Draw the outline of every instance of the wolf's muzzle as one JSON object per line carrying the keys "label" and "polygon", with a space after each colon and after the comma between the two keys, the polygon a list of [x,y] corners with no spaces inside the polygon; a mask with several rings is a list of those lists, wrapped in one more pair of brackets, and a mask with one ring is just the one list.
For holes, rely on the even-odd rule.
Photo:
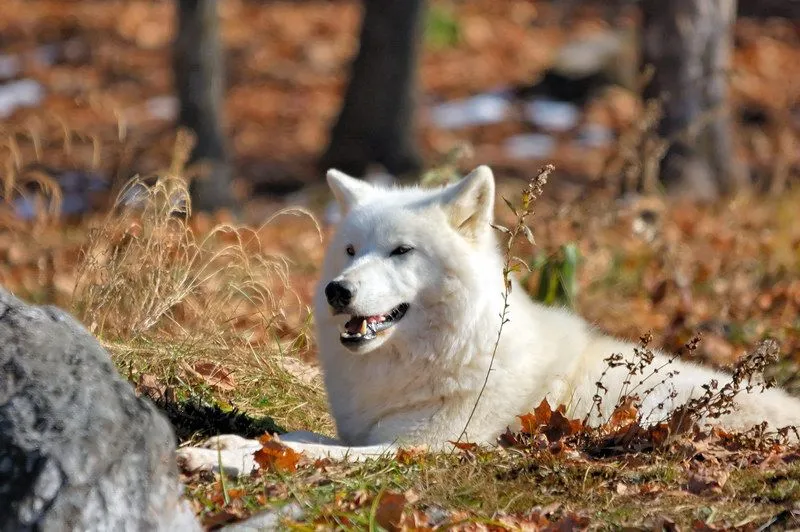
{"label": "wolf's muzzle", "polygon": [[337,311],[343,311],[352,301],[355,295],[355,286],[349,281],[344,280],[342,281],[333,281],[328,284],[325,289],[325,295],[330,306]]}

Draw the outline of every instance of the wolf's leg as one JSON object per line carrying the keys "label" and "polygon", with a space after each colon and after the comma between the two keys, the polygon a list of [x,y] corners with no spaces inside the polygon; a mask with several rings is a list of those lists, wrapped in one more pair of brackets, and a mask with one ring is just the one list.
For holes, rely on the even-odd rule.
{"label": "wolf's leg", "polygon": [[[178,461],[185,471],[208,471],[217,472],[221,470],[230,476],[246,475],[259,468],[252,455],[261,448],[260,442],[232,434],[212,437],[195,447],[184,447],[177,450]],[[278,441],[297,452],[303,453],[310,458],[329,458],[335,460],[361,461],[393,453],[395,449],[394,444],[383,444],[368,446],[352,447],[341,445],[338,440],[307,431],[296,431],[277,436]]]}
{"label": "wolf's leg", "polygon": [[310,431],[301,430],[299,431],[294,431],[279,435],[277,439],[281,442],[288,445],[291,443],[307,443],[322,444],[339,446],[342,444],[339,440],[315,433]]}
{"label": "wolf's leg", "polygon": [[392,454],[396,451],[396,446],[392,444],[381,444],[366,446],[344,446],[338,440],[308,431],[295,431],[278,436],[279,441],[297,452],[301,452],[312,458],[328,458],[336,460],[362,461],[366,459]]}
{"label": "wolf's leg", "polygon": [[254,453],[261,448],[260,441],[247,439],[237,435],[229,434],[210,438],[198,446],[178,448],[176,452],[179,465],[183,470],[191,472],[200,471],[218,472],[222,470],[227,476],[237,476],[249,474],[258,467],[253,457]]}

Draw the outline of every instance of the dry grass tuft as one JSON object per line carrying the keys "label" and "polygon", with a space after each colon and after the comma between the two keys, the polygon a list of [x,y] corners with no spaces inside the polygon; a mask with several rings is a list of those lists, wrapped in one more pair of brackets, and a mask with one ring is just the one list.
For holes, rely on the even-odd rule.
{"label": "dry grass tuft", "polygon": [[[184,167],[192,144],[186,136],[179,136],[171,166],[151,184],[140,178],[133,179],[119,193],[114,207],[100,224],[92,228],[80,262],[72,304],[73,312],[109,347],[117,364],[135,381],[147,373],[178,389],[178,398],[193,396],[274,417],[279,424],[291,427],[299,423],[330,431],[321,384],[302,382],[286,369],[283,357],[293,357],[309,350],[309,312],[289,285],[290,261],[282,255],[265,253],[260,230],[223,223],[202,231],[202,217],[191,217],[191,203]],[[197,367],[216,367],[227,378],[225,387],[217,386],[218,375],[198,373]],[[320,234],[314,217],[300,209],[289,209],[274,215],[265,225],[282,215],[307,215]],[[297,416],[298,405],[307,407],[308,412]]]}
{"label": "dry grass tuft", "polygon": [[288,286],[289,264],[283,256],[264,254],[257,230],[220,224],[203,236],[197,235],[190,224],[191,202],[186,181],[182,174],[190,143],[179,139],[172,167],[150,187],[137,177],[128,183],[119,194],[115,206],[100,226],[93,228],[79,268],[79,276],[74,294],[74,308],[93,331],[102,336],[132,340],[146,336],[186,337],[204,335],[207,340],[239,338],[250,341],[257,327],[268,330],[285,320],[288,299],[294,296]]}

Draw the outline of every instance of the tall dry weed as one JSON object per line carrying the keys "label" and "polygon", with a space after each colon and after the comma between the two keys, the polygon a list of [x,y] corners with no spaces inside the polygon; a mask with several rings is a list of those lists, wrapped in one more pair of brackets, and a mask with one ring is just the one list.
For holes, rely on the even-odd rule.
{"label": "tall dry weed", "polygon": [[[184,134],[178,137],[171,167],[149,186],[141,179],[133,179],[120,192],[114,207],[101,225],[93,228],[84,251],[74,294],[73,307],[81,319],[98,335],[125,340],[133,340],[144,337],[165,337],[215,343],[273,341],[275,331],[287,318],[287,308],[300,312],[298,300],[289,287],[289,264],[283,256],[265,253],[258,230],[225,224],[218,225],[205,234],[197,234],[190,223],[191,203],[185,172],[185,165],[192,141]],[[290,214],[302,214],[297,209]]]}

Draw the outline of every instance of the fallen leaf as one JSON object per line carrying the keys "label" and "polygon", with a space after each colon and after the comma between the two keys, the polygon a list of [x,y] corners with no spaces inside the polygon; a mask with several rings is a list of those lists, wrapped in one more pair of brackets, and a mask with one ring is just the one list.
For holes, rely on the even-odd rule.
{"label": "fallen leaf", "polygon": [[723,468],[711,468],[701,466],[697,469],[689,472],[689,477],[687,487],[689,492],[697,495],[707,493],[721,493],[723,487],[727,481],[730,472]]}
{"label": "fallen leaf", "polygon": [[466,452],[474,453],[478,448],[478,444],[469,442],[451,441],[447,441],[460,450]]}
{"label": "fallen leaf", "polygon": [[638,398],[634,396],[630,396],[625,398],[624,402],[617,407],[612,414],[608,422],[608,427],[615,431],[619,430],[636,422],[638,417],[638,410],[635,405]]}
{"label": "fallen leaf", "polygon": [[276,441],[269,435],[265,434],[259,440],[263,447],[254,453],[254,459],[262,469],[267,469],[279,472],[292,472],[296,471],[297,465],[302,455],[290,448]]}
{"label": "fallen leaf", "polygon": [[659,423],[659,424],[650,426],[647,431],[647,435],[649,439],[655,447],[659,447],[663,445],[668,440],[670,433],[670,429],[667,423]]}
{"label": "fallen leaf", "polygon": [[537,421],[540,425],[545,425],[549,423],[551,418],[552,413],[552,409],[548,402],[546,398],[541,401],[541,402],[534,410]]}
{"label": "fallen leaf", "polygon": [[403,512],[408,501],[404,494],[391,492],[387,492],[379,495],[379,499],[375,517],[376,522],[381,525],[384,529],[391,531],[398,530],[401,520]]}
{"label": "fallen leaf", "polygon": [[423,446],[412,446],[414,447],[401,448],[396,452],[395,461],[405,464],[417,463],[423,460],[423,459],[427,454],[427,448]]}
{"label": "fallen leaf", "polygon": [[231,371],[216,363],[209,361],[197,361],[191,365],[183,364],[183,369],[191,376],[207,385],[222,391],[233,391],[236,387],[236,383]]}
{"label": "fallen leaf", "polygon": [[153,400],[159,400],[163,397],[166,390],[166,386],[159,382],[155,376],[150,374],[141,374],[135,389],[136,395],[145,396]]}
{"label": "fallen leaf", "polygon": [[535,414],[531,413],[521,415],[517,416],[520,420],[521,424],[521,432],[528,434],[534,434],[538,429],[540,425]]}
{"label": "fallen leaf", "polygon": [[413,504],[419,501],[420,497],[418,493],[412,489],[409,489],[404,492],[404,495],[408,504]]}
{"label": "fallen leaf", "polygon": [[[505,432],[498,437],[498,443],[501,447],[505,448],[514,447],[520,444],[520,441],[516,434],[509,428],[507,427]],[[524,432],[524,430],[521,431]]]}
{"label": "fallen leaf", "polygon": [[331,465],[334,463],[330,458],[320,458],[315,460],[313,464],[314,468],[324,471]]}
{"label": "fallen leaf", "polygon": [[569,513],[560,520],[553,523],[553,526],[549,529],[567,532],[568,531],[584,530],[588,527],[590,520],[587,516],[581,515],[574,513]]}
{"label": "fallen leaf", "polygon": [[563,415],[559,410],[557,410],[551,414],[550,420],[543,432],[550,442],[555,442],[567,436],[570,436],[579,432],[582,427],[582,422],[579,420],[570,420]]}
{"label": "fallen leaf", "polygon": [[225,511],[221,511],[207,516],[203,520],[203,524],[207,529],[211,529],[230,522],[235,520],[240,519],[241,516],[234,513]]}
{"label": "fallen leaf", "polygon": [[660,493],[662,489],[659,485],[651,483],[648,483],[640,485],[639,490],[639,495],[648,495]]}
{"label": "fallen leaf", "polygon": [[682,406],[675,409],[669,417],[667,424],[670,434],[682,434],[688,432],[696,425],[694,417],[684,406]]}
{"label": "fallen leaf", "polygon": [[428,515],[422,510],[405,511],[401,518],[400,529],[406,531],[425,532],[434,531],[433,527],[429,523]]}

